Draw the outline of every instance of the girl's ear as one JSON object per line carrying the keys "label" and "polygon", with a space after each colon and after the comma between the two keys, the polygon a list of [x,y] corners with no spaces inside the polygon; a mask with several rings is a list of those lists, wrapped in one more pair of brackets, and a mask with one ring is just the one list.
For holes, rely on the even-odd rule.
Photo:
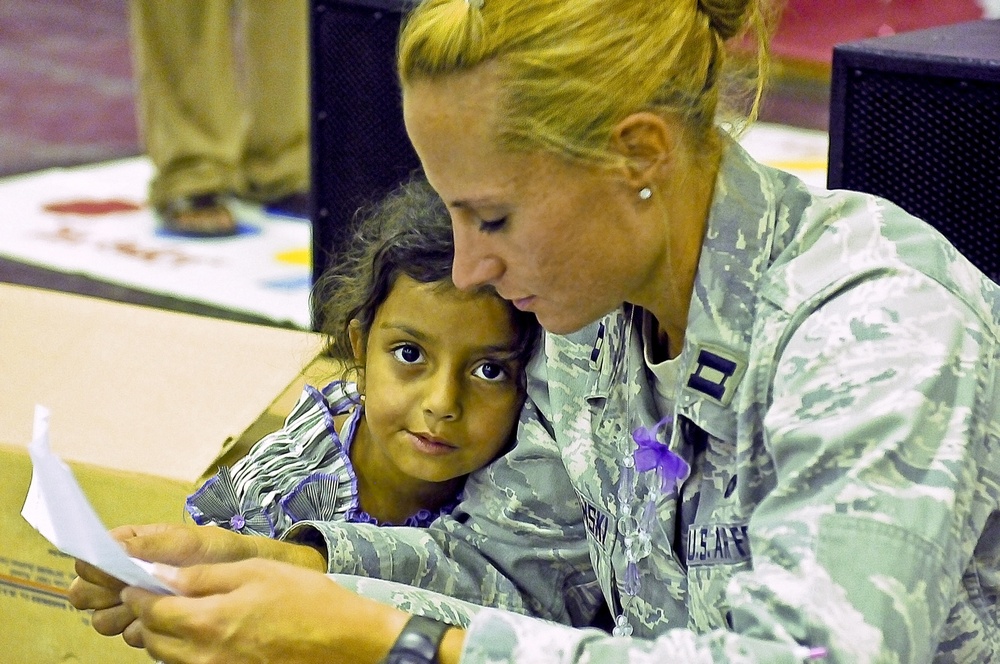
{"label": "girl's ear", "polygon": [[363,332],[361,326],[361,322],[357,319],[352,319],[349,324],[348,329],[349,338],[354,358],[357,364],[363,368],[365,359],[365,342]]}
{"label": "girl's ear", "polygon": [[637,189],[647,186],[658,178],[660,169],[669,162],[677,140],[677,128],[659,115],[648,111],[644,111],[631,114],[622,120],[613,130],[611,143],[613,150],[623,157],[626,165],[626,180]]}
{"label": "girl's ear", "polygon": [[348,333],[352,351],[358,376],[358,387],[362,394],[364,393],[365,383],[366,353],[366,340],[361,323],[358,319],[352,319],[349,324],[348,329]]}
{"label": "girl's ear", "polygon": [[348,327],[348,332],[357,371],[357,383],[359,391],[363,396],[365,389],[365,340],[360,321],[356,319],[352,319]]}

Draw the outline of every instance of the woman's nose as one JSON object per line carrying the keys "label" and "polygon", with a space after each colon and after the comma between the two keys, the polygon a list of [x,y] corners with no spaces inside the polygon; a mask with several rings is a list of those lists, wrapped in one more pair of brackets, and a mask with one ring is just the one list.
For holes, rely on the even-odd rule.
{"label": "woman's nose", "polygon": [[486,285],[495,285],[504,272],[503,262],[495,254],[487,251],[483,242],[475,237],[478,234],[474,231],[466,231],[460,232],[456,227],[455,234],[455,251],[452,274],[452,279],[455,286],[461,290],[467,290]]}

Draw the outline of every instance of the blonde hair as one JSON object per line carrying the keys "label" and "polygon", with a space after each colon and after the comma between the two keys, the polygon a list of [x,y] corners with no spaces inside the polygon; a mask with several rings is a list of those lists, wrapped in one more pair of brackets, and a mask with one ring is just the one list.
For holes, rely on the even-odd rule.
{"label": "blonde hair", "polygon": [[[631,113],[646,110],[681,119],[694,149],[716,147],[714,125],[736,110],[734,125],[740,126],[756,117],[767,71],[771,15],[764,0],[483,0],[423,0],[408,16],[399,37],[398,66],[402,84],[463,71],[494,60],[500,67],[500,125],[498,132],[501,146],[512,150],[545,150],[588,163],[607,164],[616,161],[608,143],[614,127]],[[727,44],[738,38],[744,58],[727,58]]]}

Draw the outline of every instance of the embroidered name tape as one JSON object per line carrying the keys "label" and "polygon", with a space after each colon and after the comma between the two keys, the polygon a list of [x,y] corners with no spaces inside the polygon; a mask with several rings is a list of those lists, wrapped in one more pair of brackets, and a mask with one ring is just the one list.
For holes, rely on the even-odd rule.
{"label": "embroidered name tape", "polygon": [[590,535],[602,548],[606,546],[610,520],[609,516],[578,493],[583,512],[585,527]]}
{"label": "embroidered name tape", "polygon": [[739,563],[750,559],[751,555],[748,528],[745,524],[692,524],[688,528],[687,554],[686,558],[688,566],[728,564]]}

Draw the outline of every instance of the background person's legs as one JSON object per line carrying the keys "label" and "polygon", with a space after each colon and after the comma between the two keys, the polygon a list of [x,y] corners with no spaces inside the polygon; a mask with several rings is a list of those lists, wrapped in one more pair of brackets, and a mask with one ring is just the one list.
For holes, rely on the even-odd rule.
{"label": "background person's legs", "polygon": [[241,168],[244,178],[241,193],[251,199],[267,203],[298,194],[305,194],[309,187],[309,139],[308,4],[306,0],[245,0],[241,4],[245,41],[246,68],[245,89],[249,120]]}
{"label": "background person's legs", "polygon": [[231,214],[213,195],[235,191],[241,180],[238,174],[247,122],[238,92],[231,27],[232,15],[230,0],[131,0],[131,19],[138,91],[138,111],[140,130],[148,154],[156,169],[149,191],[150,204],[159,210],[167,228],[195,234],[231,233],[235,224]]}

